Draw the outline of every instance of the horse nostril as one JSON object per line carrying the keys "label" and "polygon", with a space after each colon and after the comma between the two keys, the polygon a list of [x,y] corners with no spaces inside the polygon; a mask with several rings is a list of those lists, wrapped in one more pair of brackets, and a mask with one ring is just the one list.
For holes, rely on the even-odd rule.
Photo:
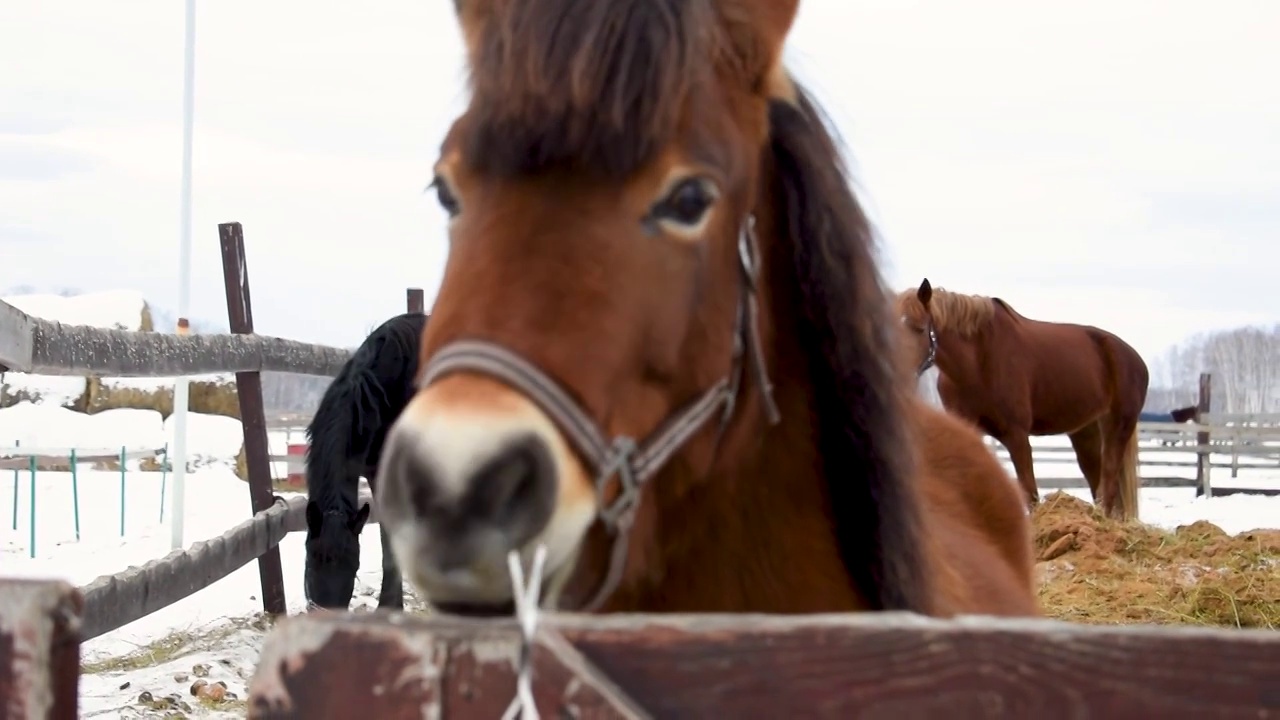
{"label": "horse nostril", "polygon": [[428,517],[436,506],[441,490],[438,477],[429,459],[415,449],[413,435],[392,432],[386,441],[377,476],[375,495],[383,507],[407,506],[418,517]]}
{"label": "horse nostril", "polygon": [[553,460],[547,444],[538,436],[529,434],[511,440],[473,473],[465,502],[469,510],[467,514],[503,530],[514,546],[518,546],[535,536],[549,520],[555,505],[557,479]]}

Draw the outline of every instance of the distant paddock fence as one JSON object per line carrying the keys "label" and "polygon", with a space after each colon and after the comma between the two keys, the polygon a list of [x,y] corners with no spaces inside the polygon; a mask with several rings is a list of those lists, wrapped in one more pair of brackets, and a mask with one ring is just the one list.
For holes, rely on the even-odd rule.
{"label": "distant paddock fence", "polygon": [[12,513],[11,526],[14,531],[19,530],[20,490],[20,475],[24,470],[28,475],[28,541],[29,557],[35,558],[37,550],[37,523],[38,475],[40,471],[51,472],[69,471],[72,494],[73,522],[76,542],[81,540],[79,467],[83,464],[117,463],[119,475],[119,532],[121,537],[126,536],[128,461],[160,458],[162,473],[160,492],[160,522],[164,521],[164,509],[167,480],[167,444],[161,448],[129,450],[125,445],[114,451],[102,448],[68,448],[26,447],[0,448],[0,470],[12,470]]}
{"label": "distant paddock fence", "polygon": [[[1139,475],[1143,487],[1178,488],[1196,488],[1196,496],[1224,496],[1245,493],[1275,496],[1280,494],[1280,413],[1212,413],[1211,373],[1202,373],[1199,379],[1199,398],[1196,416],[1187,423],[1161,422],[1139,422]],[[1079,468],[1074,449],[1065,442],[1048,445],[1048,438],[1061,436],[1039,436],[1032,438],[1033,463],[1037,465],[1063,465]],[[1212,470],[1229,470],[1231,479],[1239,479],[1241,471],[1270,471],[1271,476],[1260,486],[1245,486],[1240,483],[1213,486]],[[1082,476],[1042,476],[1037,472],[1037,486],[1042,489],[1087,488]],[[990,436],[985,441],[1000,460],[1011,464],[1007,450]],[[1191,472],[1190,477],[1178,470]]]}
{"label": "distant paddock fence", "polygon": [[[266,421],[259,372],[273,371],[331,377],[337,374],[352,354],[345,349],[254,334],[243,230],[239,222],[218,225],[231,334],[168,334],[67,325],[34,317],[0,301],[0,371],[63,376],[93,375],[109,377],[170,377],[235,372],[253,516],[218,537],[194,544],[137,567],[99,578],[78,590],[83,616],[78,626],[78,642],[108,633],[200,591],[255,559],[259,562],[264,612],[277,616],[287,613],[278,544],[287,533],[305,529],[305,497],[281,498],[273,493]],[[25,457],[34,451],[27,447],[16,453],[5,447],[0,453],[15,471],[29,470],[33,461]],[[8,694],[26,692],[27,688],[6,686],[11,668],[0,667],[0,708],[10,708]],[[411,306],[416,295],[421,306],[421,289],[408,292]],[[94,459],[78,449],[78,462]],[[0,657],[5,657],[4,637],[0,637]]]}

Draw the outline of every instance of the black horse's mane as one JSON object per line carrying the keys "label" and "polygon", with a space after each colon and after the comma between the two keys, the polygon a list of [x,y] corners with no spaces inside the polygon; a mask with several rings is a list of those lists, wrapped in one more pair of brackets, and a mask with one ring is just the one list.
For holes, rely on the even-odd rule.
{"label": "black horse's mane", "polygon": [[358,475],[368,467],[376,466],[387,430],[411,397],[418,366],[418,351],[427,316],[420,313],[405,313],[387,320],[369,334],[326,390],[306,432],[309,446],[307,454],[307,482],[309,498],[323,511],[356,512]]}

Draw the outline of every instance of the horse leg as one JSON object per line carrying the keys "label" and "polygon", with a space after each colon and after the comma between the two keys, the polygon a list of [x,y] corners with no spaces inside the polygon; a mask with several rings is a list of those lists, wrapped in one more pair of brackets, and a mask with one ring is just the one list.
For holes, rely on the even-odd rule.
{"label": "horse leg", "polygon": [[1068,435],[1076,456],[1078,464],[1091,492],[1094,503],[1098,503],[1102,474],[1103,452],[1104,451],[1102,429],[1099,421],[1094,421]]}
{"label": "horse leg", "polygon": [[404,609],[403,580],[390,545],[388,536],[383,525],[379,522],[379,530],[382,554],[382,581],[379,596],[378,608]]}
{"label": "horse leg", "polygon": [[1034,475],[1032,451],[1028,434],[1020,433],[1004,433],[999,439],[1009,453],[1018,481],[1022,488],[1030,506],[1035,506],[1039,501],[1038,489]]}
{"label": "horse leg", "polygon": [[[382,563],[382,579],[379,595],[378,608],[386,608],[404,609],[403,591],[403,579],[395,559],[384,525],[379,521],[378,525],[380,538]],[[376,465],[371,464],[366,467],[363,474],[369,484],[370,490],[376,497],[376,481],[378,469]]]}

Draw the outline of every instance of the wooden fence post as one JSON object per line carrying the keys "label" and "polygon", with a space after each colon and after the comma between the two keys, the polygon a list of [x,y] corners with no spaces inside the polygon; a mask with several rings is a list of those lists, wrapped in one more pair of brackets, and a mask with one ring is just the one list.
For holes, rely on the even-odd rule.
{"label": "wooden fence post", "polygon": [[[1197,432],[1197,468],[1196,475],[1197,485],[1196,496],[1212,497],[1212,493],[1210,476],[1211,472],[1210,432],[1205,431]],[[1211,373],[1201,372],[1199,379],[1199,396],[1195,420],[1196,424],[1205,425],[1210,420],[1209,416],[1211,412]]]}
{"label": "wooden fence post", "polygon": [[425,314],[425,309],[424,292],[422,288],[407,288],[407,312]]}
{"label": "wooden fence post", "polygon": [[0,718],[42,718],[48,720],[73,720],[79,716],[78,689],[80,658],[80,621],[84,608],[84,599],[77,589],[65,582],[0,578]]}
{"label": "wooden fence post", "polygon": [[[236,372],[236,381],[252,510],[255,515],[270,508],[274,502],[269,455],[269,449],[260,372]],[[250,291],[245,254],[243,230],[239,222],[218,225],[230,328],[232,334],[253,334],[253,324]],[[270,614],[283,615],[287,612],[279,548],[273,546],[258,559],[264,611]]]}

